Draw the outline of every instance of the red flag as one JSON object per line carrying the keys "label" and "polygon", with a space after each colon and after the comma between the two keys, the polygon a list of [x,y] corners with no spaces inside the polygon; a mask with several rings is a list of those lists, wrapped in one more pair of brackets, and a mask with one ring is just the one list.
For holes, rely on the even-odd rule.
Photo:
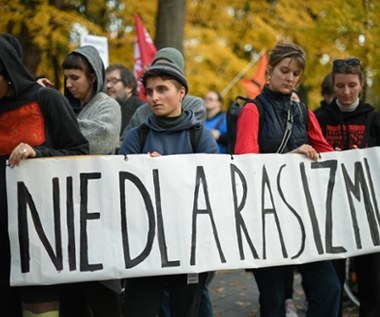
{"label": "red flag", "polygon": [[151,63],[157,51],[157,50],[151,38],[145,28],[143,24],[139,15],[137,13],[134,17],[136,34],[135,40],[134,51],[134,57],[135,61],[134,66],[134,74],[138,82],[138,87],[139,97],[144,100],[146,100],[143,87],[140,79],[143,74],[145,70]]}
{"label": "red flag", "polygon": [[245,89],[248,97],[253,99],[254,98],[260,93],[266,83],[265,72],[267,64],[267,58],[265,50],[261,55],[260,60],[258,66],[254,74],[251,79],[243,79],[242,78],[241,83]]}

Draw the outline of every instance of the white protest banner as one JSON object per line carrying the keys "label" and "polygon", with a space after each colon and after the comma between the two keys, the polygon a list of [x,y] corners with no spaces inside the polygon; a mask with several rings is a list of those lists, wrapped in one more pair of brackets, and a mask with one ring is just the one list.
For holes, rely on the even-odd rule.
{"label": "white protest banner", "polygon": [[89,45],[93,46],[97,49],[102,60],[105,68],[107,68],[109,64],[109,56],[108,41],[107,37],[106,37],[91,35],[82,34],[81,37],[81,41],[80,46]]}
{"label": "white protest banner", "polygon": [[16,168],[7,168],[7,183],[12,260],[11,281],[12,285],[45,284],[166,274],[172,274],[302,263],[327,259],[340,258],[380,251],[379,221],[380,147],[371,149],[324,153],[318,162],[314,162],[301,155],[285,154],[236,155],[232,158],[228,155],[207,154],[177,155],[152,158],[147,155],[111,156],[91,156],[32,159],[24,161]]}

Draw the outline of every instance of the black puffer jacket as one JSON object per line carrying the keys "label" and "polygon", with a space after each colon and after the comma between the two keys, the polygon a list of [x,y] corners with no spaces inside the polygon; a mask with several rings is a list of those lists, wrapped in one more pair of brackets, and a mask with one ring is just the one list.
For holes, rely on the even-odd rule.
{"label": "black puffer jacket", "polygon": [[261,102],[263,106],[263,117],[260,121],[260,126],[259,141],[261,153],[275,153],[281,144],[286,128],[289,108],[293,116],[293,123],[291,136],[285,148],[284,153],[289,152],[308,142],[307,129],[303,115],[300,107],[304,105],[299,106],[291,100],[291,95],[285,95],[281,93],[272,92],[266,85],[258,98]]}

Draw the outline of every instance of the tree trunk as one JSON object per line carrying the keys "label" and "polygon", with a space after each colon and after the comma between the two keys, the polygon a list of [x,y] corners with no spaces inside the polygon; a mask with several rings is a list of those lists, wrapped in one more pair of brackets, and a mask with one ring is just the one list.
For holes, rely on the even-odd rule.
{"label": "tree trunk", "polygon": [[34,43],[32,37],[29,32],[28,28],[27,28],[23,22],[22,31],[18,38],[24,50],[23,55],[23,60],[24,64],[33,76],[38,76],[37,70],[42,58],[42,51],[40,47]]}
{"label": "tree trunk", "polygon": [[186,0],[159,0],[156,27],[156,35],[155,44],[158,50],[164,47],[174,47],[183,52],[183,38],[185,21],[186,9]]}

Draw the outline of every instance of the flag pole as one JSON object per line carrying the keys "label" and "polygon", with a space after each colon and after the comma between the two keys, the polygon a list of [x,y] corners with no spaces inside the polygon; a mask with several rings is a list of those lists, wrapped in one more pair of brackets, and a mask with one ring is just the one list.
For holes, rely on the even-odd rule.
{"label": "flag pole", "polygon": [[251,60],[235,77],[226,87],[222,90],[221,95],[223,98],[231,89],[241,78],[261,57],[262,55],[265,51],[265,49],[262,49],[258,54],[254,54]]}

